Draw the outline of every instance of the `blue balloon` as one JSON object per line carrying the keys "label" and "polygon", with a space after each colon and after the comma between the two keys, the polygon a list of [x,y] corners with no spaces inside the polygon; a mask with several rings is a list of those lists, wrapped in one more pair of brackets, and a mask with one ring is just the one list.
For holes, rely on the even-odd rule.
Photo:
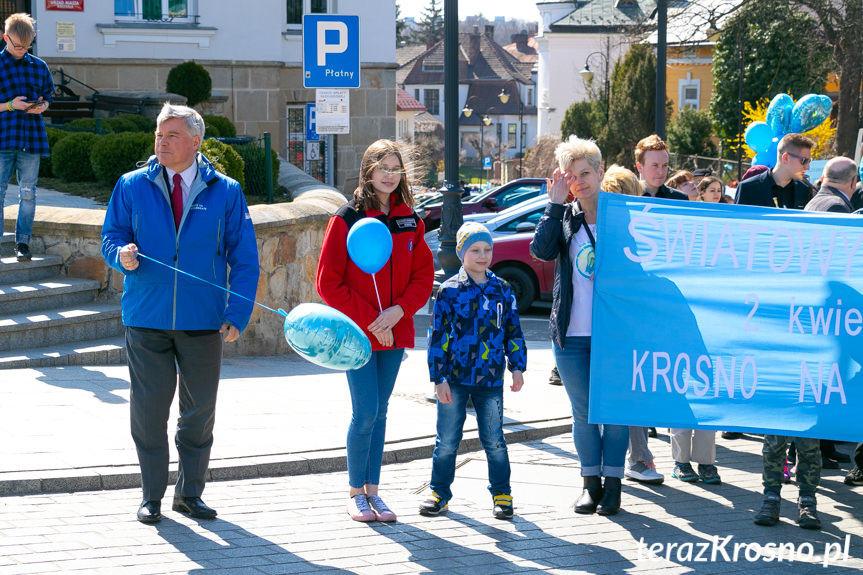
{"label": "blue balloon", "polygon": [[824,95],[809,94],[797,101],[791,113],[791,120],[789,128],[789,132],[794,133],[801,133],[809,131],[819,126],[829,117],[832,110],[832,101],[829,97]]}
{"label": "blue balloon", "polygon": [[753,150],[758,153],[766,151],[770,146],[773,136],[773,132],[766,122],[754,121],[748,125],[744,134],[744,139],[747,145]]}
{"label": "blue balloon", "polygon": [[370,217],[366,217],[361,219],[352,226],[347,237],[347,250],[353,262],[361,269],[367,273],[374,274],[380,270],[390,258],[392,251],[392,236],[386,225],[379,220]]}
{"label": "blue balloon", "polygon": [[292,309],[287,315],[284,322],[284,334],[287,342],[298,354],[307,360],[320,366],[335,370],[349,370],[361,368],[369,361],[371,354],[371,343],[360,327],[346,315],[328,306],[315,303],[303,303]]}
{"label": "blue balloon", "polygon": [[863,181],[863,157],[861,157],[861,160],[858,169],[858,176],[861,181]]}
{"label": "blue balloon", "polygon": [[766,122],[770,127],[774,135],[781,138],[784,134],[788,132],[790,122],[791,112],[795,103],[789,94],[782,93],[776,95],[771,101],[766,112]]}

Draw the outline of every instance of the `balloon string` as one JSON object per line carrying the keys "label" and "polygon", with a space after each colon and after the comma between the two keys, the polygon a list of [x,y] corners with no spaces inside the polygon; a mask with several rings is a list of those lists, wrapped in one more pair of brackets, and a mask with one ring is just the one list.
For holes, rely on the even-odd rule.
{"label": "balloon string", "polygon": [[287,317],[287,312],[280,308],[275,310],[267,306],[233,291],[214,283],[165,263],[161,261],[148,256],[140,252],[136,252],[138,256],[156,263],[192,278],[222,290],[228,293],[236,296],[284,317]]}
{"label": "balloon string", "polygon": [[383,310],[377,285],[376,282],[375,274],[371,274],[372,276],[375,289],[378,301],[380,311],[383,312]]}

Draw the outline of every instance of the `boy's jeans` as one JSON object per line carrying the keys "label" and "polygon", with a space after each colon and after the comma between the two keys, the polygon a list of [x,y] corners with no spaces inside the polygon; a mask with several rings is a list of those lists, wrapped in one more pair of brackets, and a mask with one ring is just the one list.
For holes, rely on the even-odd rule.
{"label": "boy's jeans", "polygon": [[[0,155],[0,210],[3,207],[7,188],[13,169],[17,168],[17,179],[19,187],[19,206],[16,227],[16,244],[29,244],[34,220],[35,210],[36,183],[38,178],[40,159],[40,155],[12,150],[1,150]],[[0,237],[4,231],[4,221],[0,216]]]}
{"label": "boy's jeans", "polygon": [[446,502],[452,498],[451,485],[454,479],[457,453],[462,436],[466,415],[467,400],[471,397],[476,414],[479,437],[486,454],[490,484],[488,488],[492,494],[499,493],[510,494],[510,464],[502,427],[503,415],[503,387],[490,388],[450,384],[452,402],[447,404],[437,402],[437,435],[433,458],[432,474],[430,488]]}

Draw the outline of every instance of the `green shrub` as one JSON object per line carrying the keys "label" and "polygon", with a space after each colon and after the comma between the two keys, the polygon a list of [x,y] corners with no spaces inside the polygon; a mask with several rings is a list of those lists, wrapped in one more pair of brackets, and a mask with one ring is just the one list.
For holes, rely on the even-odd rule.
{"label": "green shrub", "polygon": [[[244,188],[246,194],[262,196],[266,194],[264,170],[264,149],[253,143],[240,146],[236,148],[243,160],[245,165],[244,170],[246,185]],[[276,152],[271,150],[273,174],[273,189],[278,189],[278,178],[280,166]]]}
{"label": "green shrub", "polygon": [[[65,127],[78,128],[95,131],[97,124],[97,118],[79,118],[63,124]],[[102,132],[108,132],[109,130],[106,124],[106,119],[99,119],[99,123],[101,127]]]}
{"label": "green shrub", "polygon": [[140,131],[136,123],[123,116],[115,116],[104,120],[103,121],[103,126],[107,131],[115,133],[126,132],[138,132]]}
{"label": "green shrub", "polygon": [[192,61],[187,61],[172,68],[169,72],[166,84],[167,91],[187,97],[187,106],[192,107],[211,98],[212,81],[210,75],[204,67]]}
{"label": "green shrub", "polygon": [[223,116],[211,115],[204,115],[203,118],[208,132],[211,127],[215,128],[218,133],[216,137],[237,137],[236,128],[232,122],[227,118]]}
{"label": "green shrub", "polygon": [[222,136],[218,128],[214,125],[212,125],[205,120],[205,133],[204,138],[217,138]]}
{"label": "green shrub", "polygon": [[154,133],[156,126],[155,120],[139,114],[119,114],[112,117],[111,120],[122,119],[133,123],[137,126],[137,131]]}
{"label": "green shrub", "polygon": [[218,171],[238,181],[245,191],[244,160],[233,147],[214,139],[206,139],[202,144],[201,151],[214,165]]}
{"label": "green shrub", "polygon": [[147,160],[153,149],[153,137],[145,132],[124,132],[102,136],[94,146],[90,155],[90,160],[93,172],[97,180],[104,185],[113,187],[121,176],[125,173],[136,169],[138,162]]}
{"label": "green shrub", "polygon": [[93,172],[90,160],[90,153],[92,149],[102,136],[86,132],[77,132],[68,135],[57,142],[51,154],[51,161],[53,173],[58,177],[68,182],[74,182],[95,181],[95,176]]}
{"label": "green shrub", "polygon": [[[52,153],[57,142],[71,133],[57,128],[46,127],[47,136],[49,148],[49,153]],[[54,173],[52,169],[51,157],[44,158],[40,161],[39,178],[48,177],[46,178],[54,177]]]}

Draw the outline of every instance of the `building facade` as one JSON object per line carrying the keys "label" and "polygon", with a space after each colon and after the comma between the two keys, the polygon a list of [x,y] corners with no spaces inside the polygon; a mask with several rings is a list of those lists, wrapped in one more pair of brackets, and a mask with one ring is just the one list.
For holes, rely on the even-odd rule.
{"label": "building facade", "polygon": [[[37,55],[46,61],[52,70],[57,70],[100,92],[122,91],[165,92],[168,71],[181,62],[193,60],[205,67],[212,76],[215,107],[203,105],[202,110],[224,114],[236,125],[238,133],[253,136],[269,132],[278,155],[319,176],[321,155],[329,155],[333,185],[349,194],[356,185],[361,156],[368,144],[379,138],[396,137],[395,32],[395,4],[390,0],[256,0],[249,2],[220,0],[74,0],[58,3],[47,0],[32,3],[32,14],[37,20]],[[315,103],[315,90],[303,88],[303,42],[302,15],[310,14],[358,15],[360,24],[361,86],[350,90],[350,134],[334,136],[318,146],[307,140],[307,104]],[[88,97],[88,90],[81,88],[81,94]]]}

